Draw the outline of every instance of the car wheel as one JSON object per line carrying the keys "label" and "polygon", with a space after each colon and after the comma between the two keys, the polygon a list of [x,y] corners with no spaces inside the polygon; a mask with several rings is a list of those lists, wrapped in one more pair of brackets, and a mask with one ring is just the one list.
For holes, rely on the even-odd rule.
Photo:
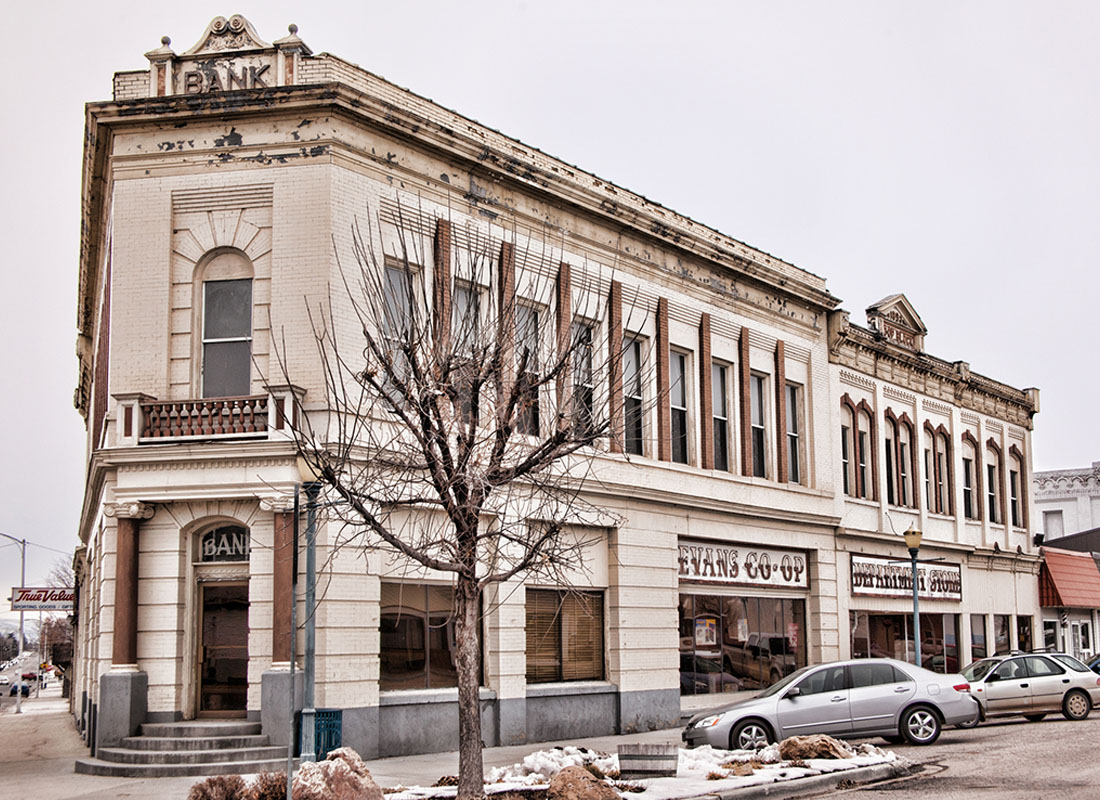
{"label": "car wheel", "polygon": [[973,719],[968,721],[956,724],[955,727],[961,729],[971,729],[977,727],[981,721],[981,713],[976,713]]}
{"label": "car wheel", "polygon": [[730,750],[753,750],[761,748],[773,742],[774,737],[768,725],[760,720],[748,719],[740,722],[732,730],[730,740]]}
{"label": "car wheel", "polygon": [[908,742],[914,745],[926,745],[931,744],[937,740],[941,731],[941,724],[938,716],[932,709],[926,706],[918,706],[907,709],[903,714],[900,725],[900,733]]}
{"label": "car wheel", "polygon": [[1028,714],[1024,715],[1025,719],[1031,722],[1038,722],[1044,719],[1046,715],[1045,713],[1038,713],[1036,714]]}
{"label": "car wheel", "polygon": [[1087,718],[1091,710],[1091,700],[1085,692],[1078,690],[1072,690],[1066,694],[1063,701],[1062,708],[1062,713],[1066,719],[1079,721]]}

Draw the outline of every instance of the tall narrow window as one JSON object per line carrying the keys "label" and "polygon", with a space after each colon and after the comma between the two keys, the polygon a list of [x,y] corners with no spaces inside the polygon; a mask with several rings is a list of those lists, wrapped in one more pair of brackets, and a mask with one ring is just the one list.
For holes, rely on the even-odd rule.
{"label": "tall narrow window", "polygon": [[642,409],[643,391],[642,342],[637,339],[630,339],[624,344],[623,361],[624,430],[624,448],[627,453],[635,455],[644,455],[644,423]]}
{"label": "tall narrow window", "polygon": [[953,468],[951,443],[949,437],[941,427],[935,435],[935,456],[937,460],[937,510],[943,514],[954,514],[953,499]]}
{"label": "tall narrow window", "polygon": [[897,469],[898,477],[898,499],[899,505],[911,507],[915,504],[910,476],[910,469],[912,456],[911,439],[911,430],[908,422],[902,422],[898,427]]}
{"label": "tall narrow window", "polygon": [[679,463],[688,464],[688,428],[686,369],[686,356],[673,350],[670,354],[670,392],[669,397],[671,416],[671,441],[672,461]]}
{"label": "tall narrow window", "polygon": [[934,468],[933,453],[931,448],[926,448],[924,452],[925,482],[926,508],[931,512],[935,511],[933,490]]}
{"label": "tall narrow window", "polygon": [[467,283],[455,282],[452,295],[452,340],[455,347],[455,352],[464,355],[473,354],[475,348],[479,345],[480,321],[480,293],[477,287]]}
{"label": "tall narrow window", "polygon": [[887,503],[894,505],[898,503],[895,482],[895,451],[897,439],[897,423],[888,416],[885,425],[885,454],[887,489]]}
{"label": "tall narrow window", "polygon": [[841,444],[842,466],[842,478],[843,490],[846,495],[854,496],[855,490],[853,459],[853,442],[854,420],[849,407],[842,407]]}
{"label": "tall narrow window", "polygon": [[870,422],[869,415],[862,411],[857,414],[858,429],[856,433],[857,455],[857,494],[860,498],[867,499],[873,497],[871,486],[871,460],[872,456],[871,449],[872,445],[870,433]]}
{"label": "tall narrow window", "polygon": [[202,397],[227,397],[248,395],[250,390],[252,325],[252,279],[246,279],[207,281],[203,283]]}
{"label": "tall narrow window", "polygon": [[587,436],[593,433],[595,424],[595,390],[593,368],[593,327],[587,323],[575,322],[572,329],[573,343],[573,409],[574,425]]}
{"label": "tall narrow window", "polygon": [[753,373],[750,377],[750,386],[751,442],[753,458],[753,473],[755,477],[767,477],[766,450],[765,395],[764,377]]}
{"label": "tall narrow window", "polygon": [[1020,502],[1020,472],[1015,469],[1009,469],[1009,489],[1011,524],[1015,527],[1021,527]]}
{"label": "tall narrow window", "polygon": [[786,438],[788,469],[788,481],[794,483],[802,483],[800,451],[800,422],[801,416],[800,387],[787,382],[786,389]]}
{"label": "tall narrow window", "polygon": [[1002,522],[999,511],[999,479],[998,470],[996,464],[991,463],[987,465],[987,488],[988,510],[988,518],[991,523],[999,524]]}
{"label": "tall narrow window", "polygon": [[975,519],[974,496],[974,458],[964,455],[962,459],[964,517],[967,519]]}
{"label": "tall narrow window", "polygon": [[515,309],[517,374],[517,380],[521,382],[520,391],[520,403],[517,412],[517,429],[520,433],[537,436],[540,430],[539,401],[540,359],[539,355],[540,327],[540,315],[535,307],[524,305],[517,305]]}
{"label": "tall narrow window", "polygon": [[729,407],[728,398],[727,367],[715,362],[712,366],[712,402],[713,408],[714,464],[715,470],[728,471],[730,467],[729,454]]}

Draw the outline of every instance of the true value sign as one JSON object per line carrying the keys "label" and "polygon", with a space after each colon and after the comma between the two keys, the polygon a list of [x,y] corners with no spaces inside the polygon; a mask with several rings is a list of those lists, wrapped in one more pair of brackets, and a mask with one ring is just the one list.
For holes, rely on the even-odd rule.
{"label": "true value sign", "polygon": [[[852,595],[886,597],[912,597],[912,562],[852,554],[851,562]],[[918,597],[924,599],[935,599],[962,600],[962,581],[961,568],[958,564],[940,563],[917,563]]]}
{"label": "true value sign", "polygon": [[11,611],[73,611],[74,589],[70,587],[16,587],[12,589]]}
{"label": "true value sign", "polygon": [[809,588],[806,557],[802,552],[747,546],[720,545],[698,542],[680,542],[678,548],[679,578],[684,581],[793,588]]}

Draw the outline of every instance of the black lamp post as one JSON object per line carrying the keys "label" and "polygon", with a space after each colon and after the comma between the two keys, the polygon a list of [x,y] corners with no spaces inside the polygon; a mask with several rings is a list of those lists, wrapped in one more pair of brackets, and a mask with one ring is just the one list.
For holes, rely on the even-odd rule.
{"label": "black lamp post", "polygon": [[918,583],[918,554],[923,532],[910,525],[903,535],[910,554],[912,573],[913,605],[913,624],[915,647],[914,662],[915,666],[922,666],[921,660],[921,646]]}

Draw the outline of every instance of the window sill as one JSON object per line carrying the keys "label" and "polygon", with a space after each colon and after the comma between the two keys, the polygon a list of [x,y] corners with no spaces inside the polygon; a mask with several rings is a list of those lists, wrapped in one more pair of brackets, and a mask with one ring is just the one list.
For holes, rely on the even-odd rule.
{"label": "window sill", "polygon": [[874,508],[880,507],[879,501],[856,497],[842,493],[841,495],[846,502],[854,503],[858,505]]}
{"label": "window sill", "polygon": [[928,512],[926,516],[929,518],[934,519],[946,521],[950,522],[955,520],[955,516],[953,515],[934,512]]}
{"label": "window sill", "polygon": [[588,695],[617,693],[618,687],[614,684],[603,681],[570,681],[563,682],[527,684],[526,691],[526,697],[549,697],[567,695]]}
{"label": "window sill", "polygon": [[[413,705],[458,702],[458,691],[457,687],[438,689],[392,690],[381,691],[379,695],[379,706]],[[479,700],[496,700],[496,691],[485,687],[479,687]]]}

